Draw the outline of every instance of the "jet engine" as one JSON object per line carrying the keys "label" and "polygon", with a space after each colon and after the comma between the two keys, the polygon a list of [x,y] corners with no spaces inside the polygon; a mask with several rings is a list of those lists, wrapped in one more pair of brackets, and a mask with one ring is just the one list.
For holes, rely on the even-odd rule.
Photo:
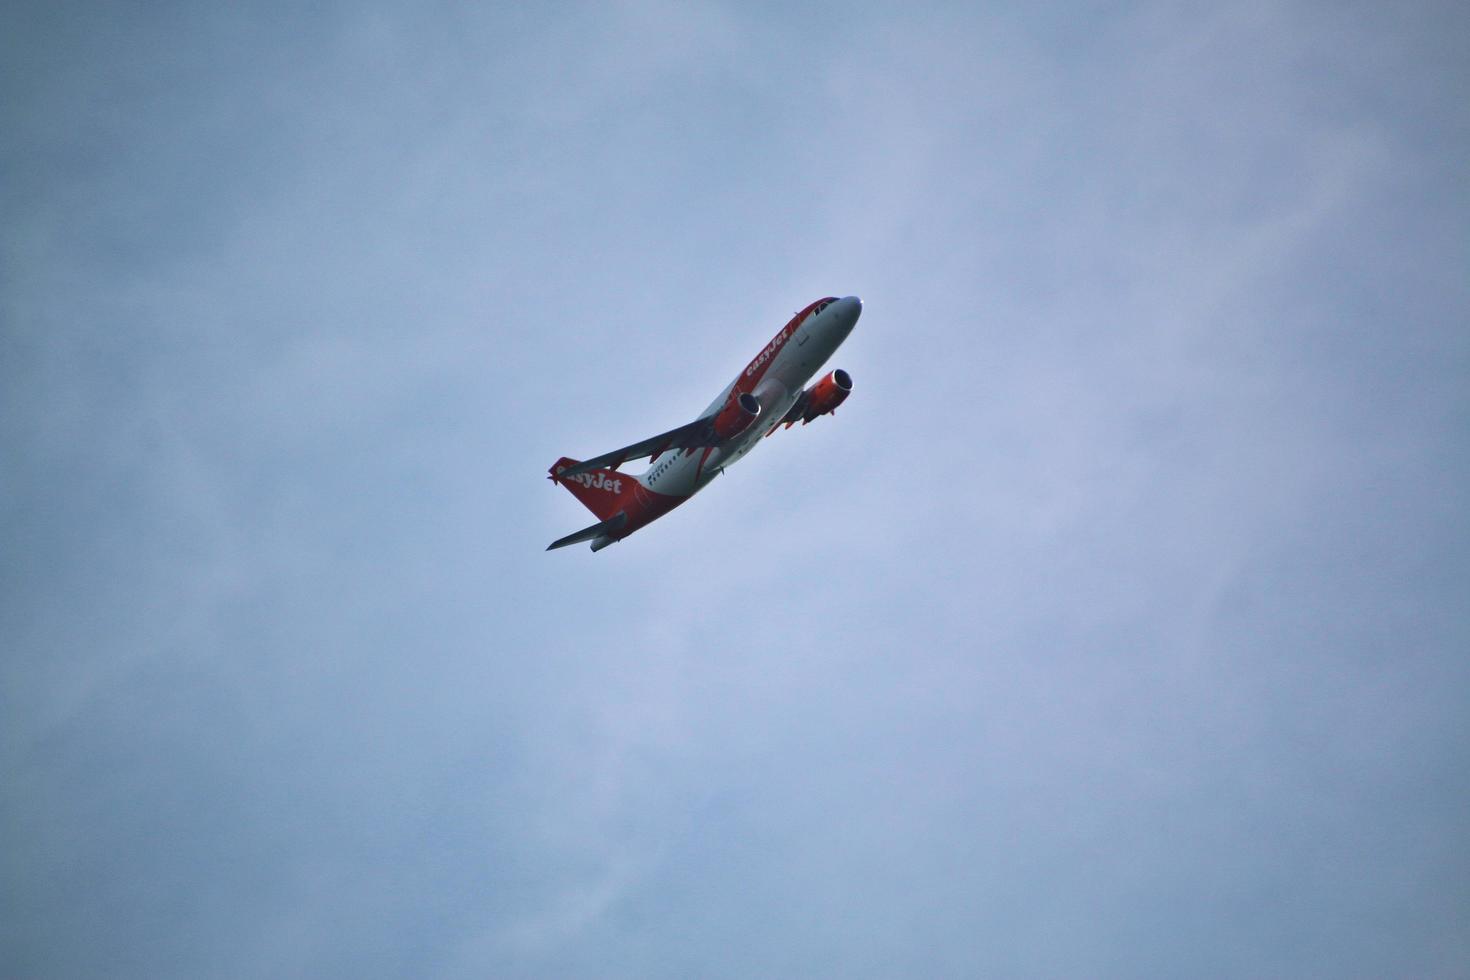
{"label": "jet engine", "polygon": [[726,441],[736,437],[750,427],[761,413],[761,404],[751,393],[745,392],[731,399],[716,416],[713,423],[714,433],[719,440]]}
{"label": "jet engine", "polygon": [[835,409],[847,398],[852,389],[852,381],[850,376],[845,370],[837,369],[825,376],[805,393],[798,405],[801,420],[804,424],[821,415],[835,413]]}

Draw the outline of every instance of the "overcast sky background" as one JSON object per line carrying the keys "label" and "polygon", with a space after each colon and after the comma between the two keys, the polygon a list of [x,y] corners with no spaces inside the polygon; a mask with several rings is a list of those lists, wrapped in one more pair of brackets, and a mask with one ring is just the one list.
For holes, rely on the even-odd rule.
{"label": "overcast sky background", "polygon": [[[12,977],[1470,976],[1470,19],[1463,4],[1267,3],[876,4],[7,4],[0,23],[0,969]],[[838,417],[775,436],[686,507],[607,551],[541,549],[593,518],[542,476],[557,456],[599,453],[687,420],[806,302],[855,292],[867,309],[836,360],[856,383]]]}

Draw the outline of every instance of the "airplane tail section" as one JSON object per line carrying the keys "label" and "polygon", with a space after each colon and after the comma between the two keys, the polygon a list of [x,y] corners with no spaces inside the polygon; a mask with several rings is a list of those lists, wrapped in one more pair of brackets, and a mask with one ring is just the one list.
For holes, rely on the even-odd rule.
{"label": "airplane tail section", "polygon": [[563,457],[549,469],[549,479],[565,487],[600,520],[605,522],[612,518],[621,508],[620,502],[625,488],[630,488],[635,478],[612,469],[595,469],[566,477],[560,476],[563,471],[578,464],[577,460]]}
{"label": "airplane tail section", "polygon": [[616,541],[616,535],[627,525],[627,514],[620,512],[610,518],[559,539],[547,547],[548,551],[587,541],[592,541],[592,551],[597,551]]}

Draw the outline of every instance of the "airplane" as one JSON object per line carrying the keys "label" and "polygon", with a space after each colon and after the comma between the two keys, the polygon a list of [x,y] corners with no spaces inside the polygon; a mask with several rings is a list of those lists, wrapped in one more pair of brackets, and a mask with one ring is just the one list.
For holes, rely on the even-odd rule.
{"label": "airplane", "polygon": [[[857,296],[822,298],[801,309],[693,422],[582,462],[564,456],[549,468],[549,480],[565,487],[599,519],[597,523],[552,542],[547,551],[590,540],[593,553],[626,537],[685,502],[784,423],[787,428],[834,412],[852,391],[852,377],[843,369],[832,370],[809,388],[804,387],[852,331],[863,309]],[[649,457],[649,470],[636,476],[617,471],[626,461]]]}

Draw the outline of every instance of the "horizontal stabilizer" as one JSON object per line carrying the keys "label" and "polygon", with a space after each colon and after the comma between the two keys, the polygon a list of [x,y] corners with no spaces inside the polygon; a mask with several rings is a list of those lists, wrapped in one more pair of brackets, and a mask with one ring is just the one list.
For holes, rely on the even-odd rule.
{"label": "horizontal stabilizer", "polygon": [[608,519],[566,536],[553,542],[546,550],[552,550],[601,537],[615,534],[627,524],[627,514],[621,511]]}

